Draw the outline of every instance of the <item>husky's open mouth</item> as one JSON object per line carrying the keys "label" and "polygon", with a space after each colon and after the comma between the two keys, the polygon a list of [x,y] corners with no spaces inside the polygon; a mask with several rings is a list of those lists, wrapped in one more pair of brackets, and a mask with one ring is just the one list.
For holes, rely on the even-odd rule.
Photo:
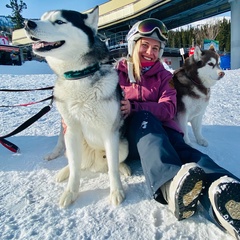
{"label": "husky's open mouth", "polygon": [[32,48],[35,52],[36,51],[40,52],[49,51],[60,47],[66,42],[62,40],[63,41],[50,42],[40,41],[39,39],[32,37],[31,36],[31,40],[36,41],[38,42],[34,43],[33,43]]}

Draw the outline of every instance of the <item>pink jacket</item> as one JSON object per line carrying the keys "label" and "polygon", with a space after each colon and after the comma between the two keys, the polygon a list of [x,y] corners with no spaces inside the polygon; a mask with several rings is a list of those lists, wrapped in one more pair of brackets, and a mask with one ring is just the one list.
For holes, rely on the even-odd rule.
{"label": "pink jacket", "polygon": [[163,125],[169,127],[178,131],[178,132],[182,132],[174,119],[176,114],[176,90],[170,86],[169,82],[172,78],[171,72],[167,71],[162,64],[158,61],[152,66],[150,70],[146,71],[141,77],[141,81],[139,81],[134,85],[131,84],[128,78],[127,67],[126,60],[122,60],[118,63],[117,68],[119,76],[119,83],[121,87],[124,92],[125,99],[130,100],[132,108],[132,112],[137,111],[143,110],[151,112],[155,116],[161,121]]}

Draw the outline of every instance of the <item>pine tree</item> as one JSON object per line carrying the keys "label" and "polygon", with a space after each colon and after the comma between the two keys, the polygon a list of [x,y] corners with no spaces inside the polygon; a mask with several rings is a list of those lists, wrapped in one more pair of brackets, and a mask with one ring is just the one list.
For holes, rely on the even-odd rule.
{"label": "pine tree", "polygon": [[222,21],[212,22],[193,28],[191,27],[185,30],[181,28],[180,30],[178,29],[169,31],[169,36],[168,47],[177,48],[182,48],[180,47],[188,48],[192,46],[193,44],[198,46],[203,47],[203,40],[206,39],[210,39],[219,41],[219,51],[222,52],[230,52],[231,36],[231,22],[228,20],[226,20],[225,17]]}
{"label": "pine tree", "polygon": [[23,9],[27,9],[27,7],[26,3],[23,2],[23,0],[20,0],[20,3],[18,3],[18,0],[10,0],[10,4],[6,4],[6,7],[12,9],[12,15],[10,16],[9,17],[13,23],[14,25],[14,29],[19,29],[24,27],[24,19],[21,14],[21,13]]}
{"label": "pine tree", "polygon": [[222,51],[226,52],[230,52],[231,32],[231,22],[228,20],[227,20],[224,18],[220,24],[220,29],[219,33],[216,38],[219,42],[219,49]]}

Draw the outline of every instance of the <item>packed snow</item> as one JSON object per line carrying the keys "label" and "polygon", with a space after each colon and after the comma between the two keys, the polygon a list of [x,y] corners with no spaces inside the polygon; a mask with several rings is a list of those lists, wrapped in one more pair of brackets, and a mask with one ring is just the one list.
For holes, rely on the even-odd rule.
{"label": "packed snow", "polygon": [[[178,222],[165,205],[160,204],[153,200],[147,190],[141,166],[139,161],[131,162],[132,176],[128,177],[121,177],[126,194],[126,198],[122,204],[116,207],[110,205],[108,200],[109,190],[108,174],[102,173],[95,173],[83,172],[79,193],[79,197],[74,204],[65,209],[61,209],[58,204],[59,198],[67,183],[56,183],[55,178],[56,172],[67,164],[65,156],[49,161],[43,160],[44,156],[52,150],[57,141],[60,123],[60,117],[53,102],[52,110],[25,130],[14,136],[6,139],[15,144],[21,149],[21,153],[12,153],[0,144],[0,239],[49,240],[58,239],[62,240],[71,239],[78,240],[82,239],[145,240],[159,239],[164,240],[233,240],[230,235],[222,231],[212,223],[208,221],[201,210],[191,218]],[[207,148],[197,145],[190,130],[190,136],[193,146],[212,157],[217,163],[240,177],[240,109],[239,105],[240,99],[240,69],[225,71],[226,76],[213,87],[210,102],[203,120],[203,134],[210,144]],[[45,87],[54,85],[56,77],[46,63],[32,62],[26,62],[21,66],[0,66],[0,89],[28,89]],[[0,136],[9,133],[50,103],[50,101],[23,107],[0,107]],[[6,105],[10,106],[38,101],[52,95],[51,89],[44,91],[18,92],[0,92],[0,105]]]}

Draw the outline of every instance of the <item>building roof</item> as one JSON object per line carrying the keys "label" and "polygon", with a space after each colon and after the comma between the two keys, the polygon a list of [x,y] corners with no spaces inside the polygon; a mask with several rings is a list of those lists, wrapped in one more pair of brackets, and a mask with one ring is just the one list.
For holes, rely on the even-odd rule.
{"label": "building roof", "polygon": [[[228,0],[120,0],[112,0],[100,5],[99,6],[99,33],[105,36],[122,31],[127,31],[137,21],[150,17],[158,18],[164,22],[168,29],[171,29],[188,24],[192,22],[216,15],[225,12],[230,11],[230,5]],[[20,45],[31,44],[30,40],[26,38],[24,30],[20,29],[13,32],[13,45]]]}

